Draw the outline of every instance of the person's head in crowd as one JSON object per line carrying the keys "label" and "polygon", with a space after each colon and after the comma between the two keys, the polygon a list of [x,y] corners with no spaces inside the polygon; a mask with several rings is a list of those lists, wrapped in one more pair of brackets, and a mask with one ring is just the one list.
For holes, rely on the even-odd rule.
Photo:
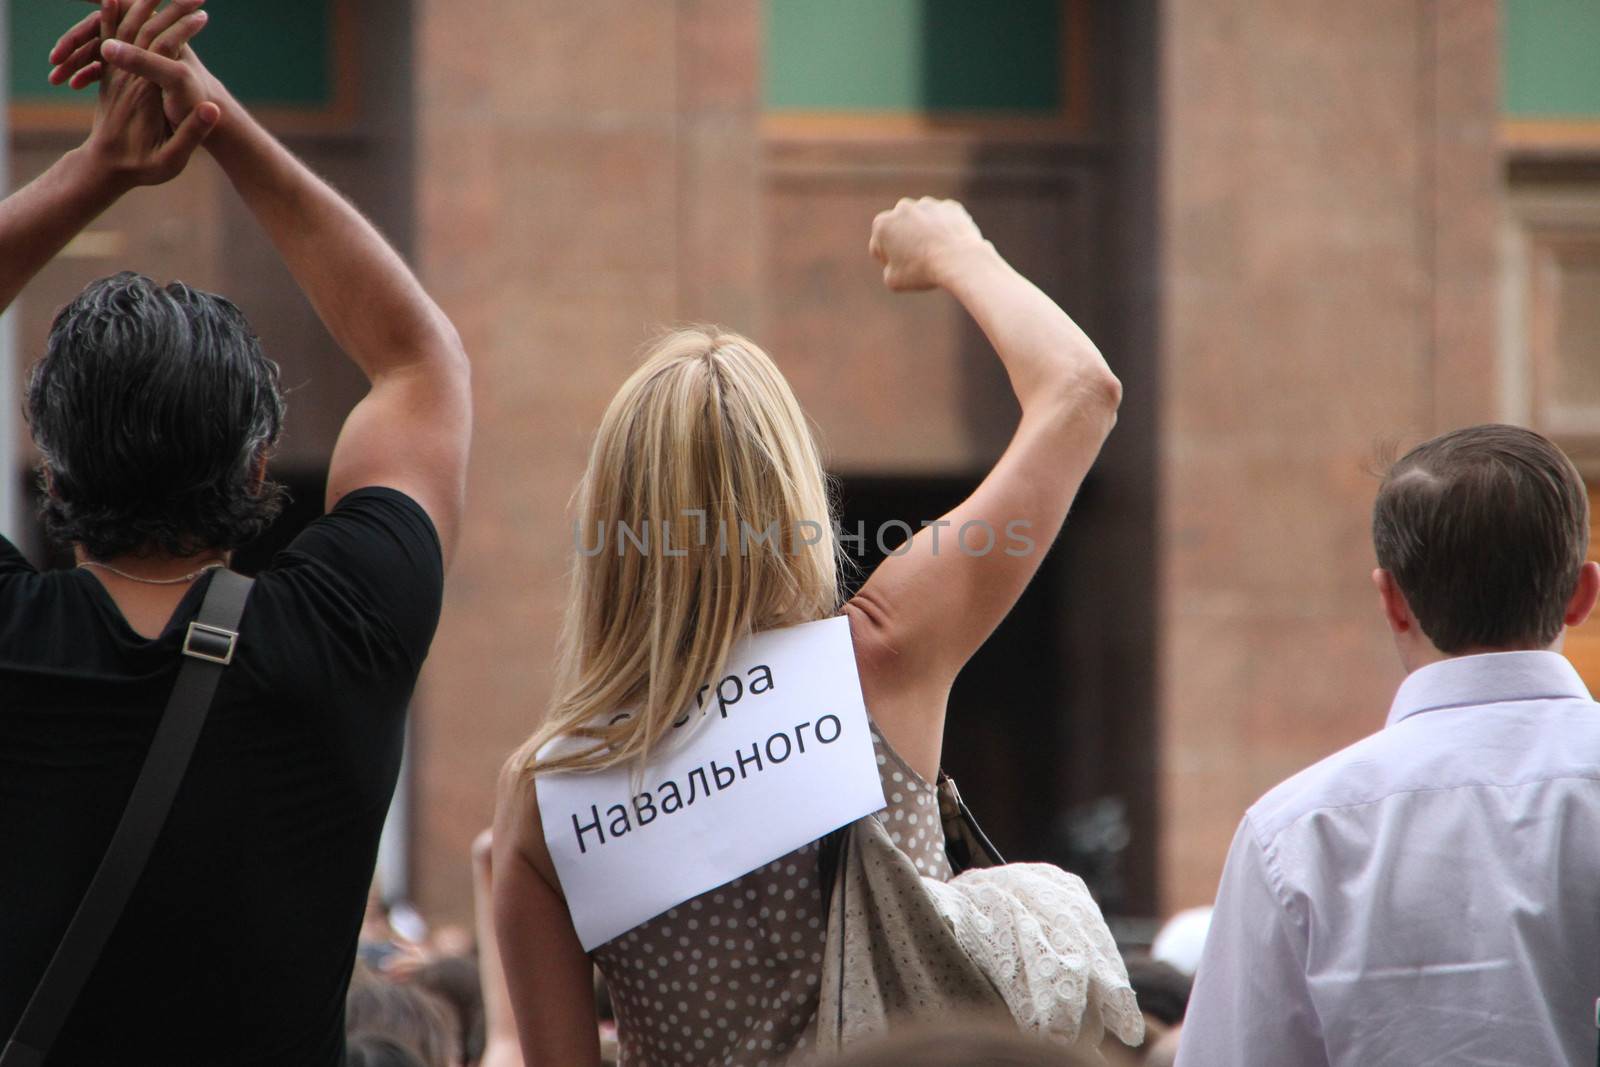
{"label": "person's head in crowd", "polygon": [[374,878],[370,886],[358,943],[358,959],[375,972],[390,978],[405,979],[435,956],[418,939],[426,936],[426,923],[414,907],[403,901],[392,904],[384,897],[379,880]]}
{"label": "person's head in crowd", "polygon": [[[661,337],[612,400],[598,429],[576,499],[578,549],[550,713],[513,763],[527,771],[584,770],[631,764],[655,748],[703,683],[721,667],[735,642],[749,633],[822,619],[839,609],[839,567],[826,476],[806,417],[776,364],[748,338],[711,329],[683,329]],[[587,742],[542,762],[534,757],[547,740],[572,736]]]}
{"label": "person's head in crowd", "polygon": [[914,1028],[887,1037],[854,1045],[834,1059],[823,1061],[830,1067],[1048,1067],[1087,1067],[1091,1064],[1112,1067],[1134,1062],[1124,1058],[1103,1059],[1087,1050],[1078,1050],[1017,1031],[1014,1027],[998,1025],[986,1018]]}
{"label": "person's head in crowd", "polygon": [[1590,528],[1588,496],[1582,479],[1566,454],[1541,435],[1515,426],[1492,424],[1452,431],[1415,447],[1390,467],[1377,494],[1372,527],[1378,566],[1372,577],[1405,668],[1412,670],[1443,658],[1489,652],[1559,648],[1567,628],[1583,623],[1600,595],[1600,566],[1586,560]]}
{"label": "person's head in crowd", "polygon": [[454,1028],[460,1039],[459,1057],[463,1063],[474,1064],[482,1057],[485,1044],[485,1006],[477,959],[466,956],[442,956],[422,965],[409,980],[418,988],[431,993],[450,1008],[455,1023]]}
{"label": "person's head in crowd", "polygon": [[424,1061],[410,1048],[394,1038],[371,1032],[363,1032],[349,1039],[347,1043],[346,1067],[426,1067]]}
{"label": "person's head in crowd", "polygon": [[41,460],[44,523],[51,536],[99,561],[130,555],[180,557],[233,549],[260,534],[280,510],[284,492],[265,480],[265,463],[280,433],[285,409],[277,372],[239,308],[224,298],[176,282],[164,287],[141,275],[125,272],[92,283],[56,316],[44,356],[31,371],[24,408]]}
{"label": "person's head in crowd", "polygon": [[368,1033],[391,1037],[417,1055],[424,1067],[458,1067],[463,1062],[459,1052],[462,1044],[450,1007],[436,995],[415,985],[389,982],[359,965],[352,979],[346,1002],[346,1033],[351,1039]]}
{"label": "person's head in crowd", "polygon": [[[1130,953],[1124,957],[1127,974],[1145,1022],[1144,1058],[1140,1062],[1144,1065],[1161,1060],[1157,1051],[1182,1024],[1194,978],[1174,966],[1147,953]],[[1175,1054],[1176,1040],[1170,1042]],[[1113,1042],[1108,1038],[1106,1043],[1109,1048]]]}
{"label": "person's head in crowd", "polygon": [[1130,983],[1135,992],[1140,1009],[1149,1020],[1154,1020],[1163,1029],[1177,1025],[1182,1022],[1194,979],[1170,964],[1143,953],[1129,953],[1124,959]]}
{"label": "person's head in crowd", "polygon": [[1151,958],[1169,965],[1185,975],[1193,976],[1201,959],[1212,918],[1213,907],[1206,905],[1182,910],[1169,918],[1154,938],[1150,952]]}

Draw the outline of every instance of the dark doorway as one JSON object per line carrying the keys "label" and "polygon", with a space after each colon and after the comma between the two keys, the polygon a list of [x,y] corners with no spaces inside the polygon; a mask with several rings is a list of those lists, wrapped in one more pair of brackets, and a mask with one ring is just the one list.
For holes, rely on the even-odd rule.
{"label": "dark doorway", "polygon": [[[1062,635],[1055,607],[1064,554],[1061,544],[1047,555],[1038,575],[1007,618],[963,670],[951,694],[944,746],[945,769],[954,777],[988,833],[1008,859],[1060,859],[1050,828],[1063,804],[1058,759],[1066,740],[1063,725],[1067,686],[1056,651]],[[849,478],[841,480],[841,520],[846,531],[866,530],[864,546],[846,546],[859,571],[849,577],[848,588],[852,594],[885,556],[905,538],[903,523],[913,529],[946,513],[972,491],[976,483],[968,478]]]}
{"label": "dark doorway", "polygon": [[[1103,530],[1104,489],[1092,477],[1080,493],[1067,526],[1013,610],[960,674],[951,693],[944,742],[944,765],[990,837],[1008,860],[1053,862],[1083,876],[1108,913],[1137,913],[1147,888],[1141,882],[1154,843],[1143,829],[1149,816],[1146,759],[1127,720],[1138,718],[1129,707],[1108,702],[1105,683],[1106,583],[1094,561],[1105,552],[1095,535]],[[858,568],[846,584],[851,593],[905,536],[903,523],[913,529],[946,513],[975,488],[975,478],[852,476],[840,479],[840,515],[847,534],[865,528],[864,545],[846,544]],[[891,523],[880,546],[876,533]]]}

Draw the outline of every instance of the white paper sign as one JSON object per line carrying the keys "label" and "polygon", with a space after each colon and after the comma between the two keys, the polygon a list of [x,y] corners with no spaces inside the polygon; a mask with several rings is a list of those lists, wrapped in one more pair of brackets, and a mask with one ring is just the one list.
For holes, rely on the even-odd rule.
{"label": "white paper sign", "polygon": [[706,686],[651,762],[641,782],[627,766],[601,772],[540,775],[536,782],[543,832],[582,945],[588,951],[683,902],[727,883],[885,805],[847,619],[839,617],[756,635],[734,648],[723,678]]}

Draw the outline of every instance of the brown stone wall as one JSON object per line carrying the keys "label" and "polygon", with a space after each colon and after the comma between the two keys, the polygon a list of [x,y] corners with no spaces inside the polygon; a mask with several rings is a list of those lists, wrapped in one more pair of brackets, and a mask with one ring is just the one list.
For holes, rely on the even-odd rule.
{"label": "brown stone wall", "polygon": [[1339,4],[1207,0],[1164,5],[1162,112],[1163,312],[1161,450],[1160,680],[1164,904],[1172,908],[1211,900],[1231,834],[1246,806],[1277,781],[1380,726],[1400,673],[1366,577],[1374,563],[1366,528],[1376,481],[1364,471],[1383,442],[1402,442],[1496,415],[1494,246],[1500,199],[1494,128],[1498,97],[1497,7],[1488,0],[1446,4],[1368,0]]}
{"label": "brown stone wall", "polygon": [[1099,249],[1098,215],[1104,209],[1101,167],[1081,145],[1007,143],[986,138],[890,137],[877,142],[813,135],[803,138],[775,136],[768,141],[766,175],[770,345],[817,422],[832,468],[844,473],[979,474],[1000,455],[1016,424],[1017,408],[1001,363],[960,306],[944,294],[892,294],[881,285],[881,268],[865,253],[872,217],[905,195],[960,198],[1007,259],[1091,327],[1098,312],[1093,272]]}
{"label": "brown stone wall", "polygon": [[473,360],[477,428],[464,536],[450,577],[445,616],[419,692],[415,888],[430,915],[462,917],[471,905],[466,845],[491,818],[495,775],[506,754],[533,730],[543,710],[572,534],[566,507],[602,409],[655,328],[678,321],[716,319],[735,328],[756,331],[761,263],[757,197],[758,5],[731,0],[667,3],[494,0],[466,5],[425,0],[418,4],[419,251],[424,280],[458,325]]}

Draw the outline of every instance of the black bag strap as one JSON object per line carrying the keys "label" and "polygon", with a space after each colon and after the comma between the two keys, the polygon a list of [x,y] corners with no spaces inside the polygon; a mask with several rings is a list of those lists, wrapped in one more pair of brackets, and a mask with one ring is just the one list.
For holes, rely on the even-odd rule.
{"label": "black bag strap", "polygon": [[969,869],[1002,866],[1006,862],[979,825],[961,796],[954,780],[941,769],[938,775],[936,788],[941,817],[946,840],[946,852],[954,873],[959,874]]}
{"label": "black bag strap", "polygon": [[181,783],[225,667],[232,661],[238,643],[238,627],[253,580],[221,568],[215,571],[195,621],[190,624],[182,649],[185,659],[143,765],[115,833],[84,896],[0,1058],[0,1067],[40,1067],[80,994],[143,871]]}

